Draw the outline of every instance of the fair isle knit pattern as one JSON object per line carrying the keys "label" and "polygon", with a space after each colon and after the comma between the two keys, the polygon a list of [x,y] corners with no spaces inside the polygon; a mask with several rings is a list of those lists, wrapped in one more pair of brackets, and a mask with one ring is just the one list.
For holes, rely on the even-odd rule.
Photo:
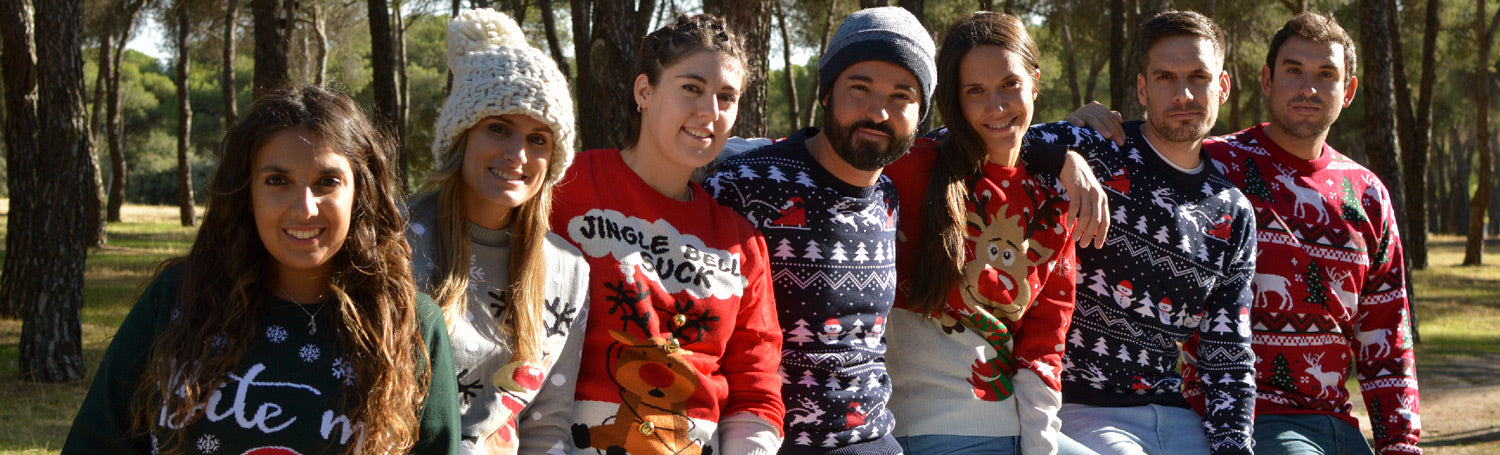
{"label": "fair isle knit pattern", "polygon": [[765,235],[770,252],[777,311],[784,337],[781,372],[783,397],[787,405],[784,452],[811,449],[869,453],[895,446],[887,437],[895,423],[886,405],[892,388],[883,358],[886,348],[884,334],[895,291],[896,191],[887,177],[881,177],[875,186],[860,188],[839,180],[814,161],[806,147],[806,141],[819,132],[809,127],[783,141],[727,159],[705,183],[719,202],[740,212]]}
{"label": "fair isle knit pattern", "polygon": [[1377,454],[1417,454],[1420,431],[1418,387],[1411,334],[1408,324],[1409,305],[1404,280],[1404,258],[1388,190],[1373,173],[1325,144],[1321,157],[1310,161],[1293,156],[1268,139],[1261,125],[1237,133],[1207,140],[1204,147],[1216,166],[1245,192],[1256,212],[1260,258],[1255,275],[1254,348],[1257,355],[1257,414],[1322,414],[1338,417],[1357,427],[1345,383],[1352,364],[1368,409]]}
{"label": "fair isle knit pattern", "polygon": [[1188,408],[1182,392],[1183,377],[1176,372],[1180,351],[1201,375],[1201,391],[1212,405],[1203,415],[1203,426],[1213,454],[1251,454],[1254,395],[1254,361],[1250,346],[1251,281],[1255,265],[1254,220],[1248,200],[1211,166],[1191,175],[1175,169],[1144,140],[1142,122],[1126,122],[1127,143],[1121,148],[1092,130],[1060,122],[1032,126],[1026,140],[1071,147],[1083,154],[1108,194],[1112,225],[1103,248],[1078,248],[1080,266],[1075,313],[1067,341],[1063,388],[1064,402],[1096,406],[1139,406],[1153,404]]}
{"label": "fair isle knit pattern", "polygon": [[574,110],[567,80],[550,57],[526,43],[524,34],[515,21],[503,14],[490,9],[475,9],[463,13],[448,26],[447,63],[453,74],[453,87],[434,126],[432,150],[434,161],[440,165],[450,159],[447,155],[454,142],[474,125],[487,117],[514,114],[526,115],[547,125],[552,130],[554,147],[546,181],[553,184],[572,162],[575,131]]}

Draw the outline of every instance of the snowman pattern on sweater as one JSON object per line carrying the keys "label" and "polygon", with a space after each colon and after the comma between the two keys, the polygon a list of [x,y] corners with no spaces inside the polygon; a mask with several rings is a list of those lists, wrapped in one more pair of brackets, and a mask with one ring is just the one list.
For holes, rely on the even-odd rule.
{"label": "snowman pattern on sweater", "polygon": [[824,449],[844,448],[885,438],[894,426],[894,418],[886,407],[892,386],[884,363],[886,322],[895,294],[895,246],[897,194],[889,179],[881,176],[873,187],[856,187],[836,178],[811,158],[804,143],[818,131],[806,128],[780,142],[724,160],[704,184],[717,200],[748,218],[767,239],[777,312],[784,338],[781,369],[783,398],[788,409],[784,428],[787,447]]}

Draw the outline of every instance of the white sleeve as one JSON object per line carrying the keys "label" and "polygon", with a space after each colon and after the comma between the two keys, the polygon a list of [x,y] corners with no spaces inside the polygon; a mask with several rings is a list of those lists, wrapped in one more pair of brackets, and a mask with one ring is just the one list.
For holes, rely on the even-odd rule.
{"label": "white sleeve", "polygon": [[763,419],[748,412],[740,412],[720,420],[717,432],[721,452],[725,455],[773,455],[777,453],[783,441],[779,429]]}

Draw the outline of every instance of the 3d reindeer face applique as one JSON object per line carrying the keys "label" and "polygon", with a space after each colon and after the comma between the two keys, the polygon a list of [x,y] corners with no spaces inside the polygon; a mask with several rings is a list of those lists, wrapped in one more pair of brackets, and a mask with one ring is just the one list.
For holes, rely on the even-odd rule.
{"label": "3d reindeer face applique", "polygon": [[618,362],[612,371],[614,380],[620,388],[621,402],[612,423],[589,427],[575,425],[573,429],[575,443],[579,448],[593,447],[609,453],[622,449],[627,453],[700,454],[705,443],[687,436],[694,423],[687,417],[687,401],[700,386],[695,370],[683,356],[685,351],[674,342],[655,336],[642,340],[627,332],[611,330],[610,334],[618,343],[614,348],[619,349]]}
{"label": "3d reindeer face applique", "polygon": [[1033,240],[1031,234],[1047,227],[1042,220],[1050,217],[1046,210],[1056,211],[1054,200],[1043,201],[1034,212],[1029,208],[1018,210],[1009,206],[1020,201],[1008,201],[1000,207],[990,208],[993,196],[988,190],[967,196],[973,209],[966,212],[966,239],[974,245],[974,257],[964,266],[964,280],[961,291],[964,302],[972,308],[982,309],[1010,322],[1018,320],[1034,297],[1027,278],[1031,268],[1040,265],[1055,252]]}

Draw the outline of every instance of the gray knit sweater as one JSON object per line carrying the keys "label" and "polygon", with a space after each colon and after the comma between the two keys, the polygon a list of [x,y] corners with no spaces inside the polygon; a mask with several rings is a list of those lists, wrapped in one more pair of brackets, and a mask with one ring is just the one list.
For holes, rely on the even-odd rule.
{"label": "gray knit sweater", "polygon": [[[502,286],[509,281],[511,230],[488,230],[471,223],[469,227],[471,254],[467,309],[448,323],[457,374],[462,428],[462,450],[464,454],[566,453],[568,432],[588,306],[586,289],[589,269],[580,252],[555,234],[548,233],[545,248],[546,269],[544,358],[528,366],[512,361],[513,337],[498,328],[511,301]],[[408,208],[410,223],[406,233],[412,248],[413,276],[420,290],[431,293],[435,287],[430,281],[435,268],[433,251],[437,233],[437,198],[435,192],[414,197]]]}

